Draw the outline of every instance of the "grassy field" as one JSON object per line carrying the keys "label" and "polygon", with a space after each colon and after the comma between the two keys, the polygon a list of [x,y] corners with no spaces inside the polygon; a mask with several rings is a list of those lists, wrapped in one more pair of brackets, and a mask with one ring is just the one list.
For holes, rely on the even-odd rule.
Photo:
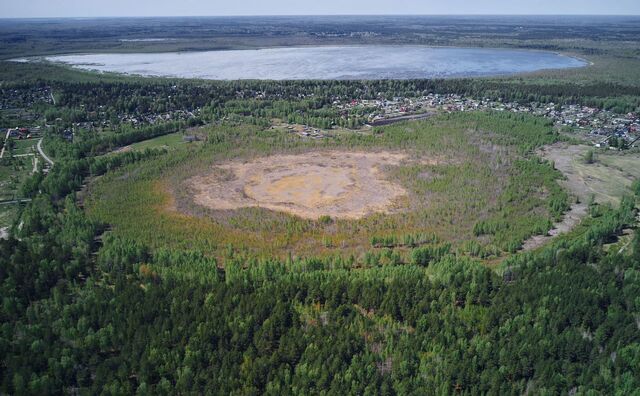
{"label": "grassy field", "polygon": [[640,154],[615,152],[608,150],[595,150],[593,163],[586,163],[585,154],[594,148],[584,145],[559,145],[547,149],[543,155],[555,163],[556,168],[562,171],[568,177],[562,183],[575,195],[585,203],[593,197],[596,202],[615,204],[619,203],[622,196],[630,193],[630,186],[635,179],[640,178]]}
{"label": "grassy field", "polygon": [[32,158],[30,157],[19,157],[8,159],[4,159],[0,165],[0,200],[4,200],[13,199],[19,195],[19,189],[22,182],[31,172],[33,168]]}
{"label": "grassy field", "polygon": [[12,225],[18,214],[19,208],[17,205],[0,205],[0,228],[10,227]]}
{"label": "grassy field", "polygon": [[[25,157],[5,158],[0,164],[0,200],[12,200],[16,198],[21,198],[19,190],[21,185],[27,176],[30,175],[33,167],[32,160],[32,156]],[[12,225],[18,213],[18,206],[13,204],[8,205],[0,205],[0,227],[8,227]]]}
{"label": "grassy field", "polygon": [[[197,250],[221,258],[230,250],[265,257],[330,255],[353,256],[354,262],[381,261],[409,261],[409,247],[424,240],[431,244],[451,243],[460,253],[487,258],[517,250],[525,239],[533,234],[546,232],[565,206],[568,197],[555,181],[561,175],[531,154],[531,150],[539,145],[553,142],[559,138],[543,120],[530,117],[477,113],[442,116],[429,121],[400,124],[379,129],[370,135],[351,134],[318,141],[307,141],[287,133],[247,126],[233,127],[220,126],[209,129],[209,141],[203,145],[180,145],[170,154],[107,174],[90,186],[86,207],[91,218],[114,225],[114,235],[144,242],[156,250],[166,247]],[[358,220],[309,220],[259,208],[248,208],[231,211],[210,210],[194,204],[191,190],[183,184],[189,177],[208,172],[213,164],[233,158],[247,159],[278,153],[298,153],[313,150],[339,149],[352,150],[400,150],[417,159],[419,163],[389,168],[388,178],[402,185],[410,193],[404,211],[391,214],[374,214]],[[383,245],[390,249],[373,249],[373,245]]]}
{"label": "grassy field", "polygon": [[630,186],[634,180],[640,178],[640,155],[636,153],[624,155],[620,153],[604,152],[596,155],[597,161],[593,164],[587,164],[583,161],[575,160],[575,165],[584,176],[587,181],[587,185],[593,185],[592,189],[595,193],[608,198],[609,202],[618,203],[620,199],[623,195],[631,193]]}
{"label": "grassy field", "polygon": [[14,140],[14,146],[11,152],[13,155],[17,155],[30,154],[35,152],[35,146],[37,143],[37,139],[28,139],[26,140]]}
{"label": "grassy field", "polygon": [[599,162],[607,166],[618,170],[624,174],[628,178],[640,179],[640,153],[610,153],[604,153],[598,156]]}

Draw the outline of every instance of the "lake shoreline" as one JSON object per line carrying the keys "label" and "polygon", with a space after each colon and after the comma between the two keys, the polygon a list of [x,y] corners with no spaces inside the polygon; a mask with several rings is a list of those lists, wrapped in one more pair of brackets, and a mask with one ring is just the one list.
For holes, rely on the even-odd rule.
{"label": "lake shoreline", "polygon": [[[87,71],[116,73],[133,76],[220,80],[408,80],[417,79],[494,77],[507,76],[553,69],[568,69],[588,66],[590,62],[570,55],[547,51],[521,49],[442,47],[411,45],[401,46],[379,45],[338,45],[340,46],[278,47],[258,49],[146,53],[110,53],[45,56],[38,59]],[[35,61],[23,58],[13,61]]]}

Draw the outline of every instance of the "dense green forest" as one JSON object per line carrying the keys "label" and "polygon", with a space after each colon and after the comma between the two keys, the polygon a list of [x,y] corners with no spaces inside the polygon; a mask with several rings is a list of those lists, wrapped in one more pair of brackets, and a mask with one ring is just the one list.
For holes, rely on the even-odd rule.
{"label": "dense green forest", "polygon": [[361,271],[325,268],[322,262],[267,262],[244,269],[231,265],[221,273],[213,262],[197,254],[164,252],[153,255],[134,241],[106,240],[96,263],[90,255],[97,226],[88,222],[68,198],[52,207],[41,202],[30,207],[29,239],[2,241],[2,387],[5,392],[44,394],[77,389],[110,394],[133,393],[164,394],[212,391],[235,394],[268,393],[315,393],[323,390],[339,393],[492,393],[519,394],[528,389],[537,393],[563,393],[572,390],[627,394],[637,389],[640,342],[637,330],[640,242],[636,236],[630,254],[604,251],[604,245],[635,217],[632,200],[615,210],[600,207],[586,227],[543,251],[508,261],[503,277],[471,261],[448,255],[423,265],[400,265]]}
{"label": "dense green forest", "polygon": [[0,353],[3,357],[0,375],[1,391],[12,394],[101,393],[173,394],[177,393],[266,394],[305,394],[326,392],[340,394],[521,394],[527,391],[542,394],[595,391],[608,394],[630,394],[639,387],[640,339],[638,328],[640,277],[640,238],[636,237],[626,249],[608,249],[624,229],[636,221],[635,198],[627,197],[617,209],[592,204],[590,217],[579,228],[540,251],[509,257],[496,272],[445,247],[437,249],[415,248],[412,262],[386,264],[360,269],[343,260],[313,258],[250,260],[230,250],[222,269],[215,259],[196,251],[150,248],[137,241],[103,234],[107,226],[88,219],[74,198],[86,175],[96,176],[122,165],[151,160],[164,152],[125,153],[95,158],[88,154],[94,149],[79,143],[68,159],[55,166],[46,177],[36,174],[30,182],[33,201],[24,209],[14,237],[0,242],[0,275],[2,295]]}
{"label": "dense green forest", "polygon": [[[213,18],[185,28],[183,19],[165,21],[183,42],[121,42],[111,32],[123,28],[122,37],[167,37],[166,26],[154,20],[67,21],[68,26],[52,30],[42,21],[0,23],[0,127],[43,126],[44,151],[56,161],[52,167],[35,164],[10,152],[0,163],[6,197],[31,200],[5,209],[13,218],[9,235],[0,242],[0,395],[104,394],[339,395],[481,395],[635,395],[640,388],[640,234],[637,229],[640,180],[635,181],[616,205],[583,202],[586,214],[578,226],[538,248],[522,251],[525,239],[545,235],[576,201],[561,185],[563,176],[554,163],[539,158],[540,148],[574,141],[543,118],[507,112],[469,112],[438,115],[427,120],[341,133],[313,141],[272,127],[274,119],[326,129],[360,127],[369,116],[364,109],[335,110],[334,102],[450,93],[490,100],[590,105],[623,113],[640,110],[640,66],[636,20],[565,22],[576,28],[558,28],[546,20],[487,21],[415,18],[408,25],[372,17],[357,28],[377,31],[377,38],[353,36],[325,20],[276,19],[237,31],[231,20]],[[20,63],[3,60],[25,54],[86,51],[87,46],[120,52],[212,49],[277,45],[285,38],[301,45],[317,43],[360,44],[368,43],[514,47],[562,51],[594,62],[590,67],[511,77],[386,81],[205,81],[132,77],[84,72],[49,63]],[[387,177],[408,190],[407,211],[352,220],[330,218],[306,219],[254,207],[220,214],[195,205],[183,181],[225,160],[338,149],[347,150],[393,150],[407,152],[415,162],[387,169]],[[193,133],[202,139],[189,145],[182,138]],[[606,156],[590,152],[594,166]],[[170,137],[179,143],[156,142]]]}

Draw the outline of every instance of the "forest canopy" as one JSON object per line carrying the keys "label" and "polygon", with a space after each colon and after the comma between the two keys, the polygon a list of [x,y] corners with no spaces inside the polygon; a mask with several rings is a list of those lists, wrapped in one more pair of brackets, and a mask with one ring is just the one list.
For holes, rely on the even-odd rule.
{"label": "forest canopy", "polygon": [[[626,140],[611,136],[611,149],[592,146],[574,162],[545,160],[541,150],[577,144],[589,131],[521,111],[518,104],[536,104],[552,113],[566,108],[607,113],[612,122],[640,111],[639,29],[635,17],[369,17],[271,18],[258,23],[236,18],[31,21],[0,21],[0,128],[7,128],[0,160],[1,226],[0,253],[0,395],[100,394],[115,395],[227,394],[232,395],[382,394],[629,395],[640,390],[640,234],[637,229],[640,179],[633,181],[637,153]],[[512,48],[555,51],[589,60],[589,67],[506,77],[362,81],[211,81],[135,77],[85,72],[46,62],[14,62],[7,59],[55,53],[207,50],[279,46],[283,44],[400,44]],[[328,215],[306,218],[256,205],[231,209],[201,206],[194,198],[193,180],[238,181],[229,164],[265,163],[275,156],[335,156],[349,152],[403,158],[372,167],[381,180],[403,192],[390,208],[354,218]],[[375,110],[355,103],[403,103],[428,95],[514,105],[481,111],[434,109],[419,114],[423,119],[368,127]],[[586,200],[567,189],[566,164],[596,171],[591,179],[615,184],[615,191],[594,189]],[[309,176],[293,178],[298,187],[313,184]],[[575,222],[558,236],[557,224]],[[249,199],[240,187],[232,197]],[[605,203],[595,197],[609,194],[613,198]]]}

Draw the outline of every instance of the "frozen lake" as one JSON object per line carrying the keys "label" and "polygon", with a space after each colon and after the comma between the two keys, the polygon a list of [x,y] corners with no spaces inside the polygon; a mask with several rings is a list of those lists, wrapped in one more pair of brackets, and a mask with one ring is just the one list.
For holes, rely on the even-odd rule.
{"label": "frozen lake", "polygon": [[421,46],[400,46],[371,45],[367,46],[338,46],[274,48],[254,50],[233,50],[198,52],[166,53],[101,54],[66,55],[46,57],[50,61],[68,64],[81,69],[139,75],[224,80],[247,79],[284,80],[315,79],[412,79],[506,75],[540,70],[579,67],[587,64],[582,60],[550,52],[519,50],[475,48],[437,48]]}

